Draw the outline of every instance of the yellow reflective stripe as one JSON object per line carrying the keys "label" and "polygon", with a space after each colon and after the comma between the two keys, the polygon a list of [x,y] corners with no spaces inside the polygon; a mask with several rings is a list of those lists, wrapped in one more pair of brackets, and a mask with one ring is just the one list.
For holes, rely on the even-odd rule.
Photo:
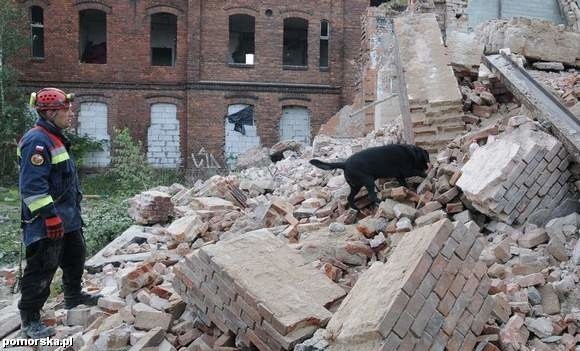
{"label": "yellow reflective stripe", "polygon": [[53,203],[53,198],[49,195],[38,198],[27,205],[32,213],[33,212],[43,207],[52,203]]}
{"label": "yellow reflective stripe", "polygon": [[53,164],[57,164],[65,161],[70,159],[69,154],[66,152],[64,152],[52,157],[52,159],[51,163]]}
{"label": "yellow reflective stripe", "polygon": [[19,146],[18,146],[16,151],[17,155],[17,157],[21,157],[21,150]]}

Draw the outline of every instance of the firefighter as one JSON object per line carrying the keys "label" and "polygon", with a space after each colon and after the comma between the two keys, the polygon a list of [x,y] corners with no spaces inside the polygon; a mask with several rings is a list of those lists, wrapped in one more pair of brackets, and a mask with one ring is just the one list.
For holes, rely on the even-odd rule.
{"label": "firefighter", "polygon": [[70,106],[74,96],[55,88],[45,88],[31,95],[30,104],[37,111],[39,116],[35,126],[24,135],[18,145],[17,152],[20,169],[19,174],[19,186],[22,203],[21,217],[26,257],[26,264],[21,281],[21,298],[18,304],[22,322],[22,335],[31,338],[42,338],[55,335],[55,330],[42,324],[40,320],[40,312],[49,295],[52,279],[58,267],[63,270],[62,282],[64,293],[65,308],[70,309],[80,304],[89,305],[96,305],[99,295],[91,295],[81,291],[81,280],[84,268],[86,251],[83,233],[80,202],[82,198],[75,164],[70,152],[70,141],[62,134],[63,130],[70,127],[74,116]]}

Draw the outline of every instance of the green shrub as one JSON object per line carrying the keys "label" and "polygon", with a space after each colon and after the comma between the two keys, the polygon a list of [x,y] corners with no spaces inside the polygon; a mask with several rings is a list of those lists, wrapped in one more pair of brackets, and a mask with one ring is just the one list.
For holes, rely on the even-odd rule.
{"label": "green shrub", "polygon": [[127,128],[120,131],[116,131],[116,135],[112,143],[112,151],[111,166],[107,172],[107,176],[112,177],[115,181],[119,193],[125,195],[133,195],[144,190],[153,183],[153,170],[148,164],[139,141],[135,141],[131,136]]}
{"label": "green shrub", "polygon": [[113,198],[109,199],[97,201],[85,207],[84,214],[85,227],[84,231],[86,242],[88,257],[92,256],[109,243],[129,227],[133,223],[132,219],[128,216],[127,209],[128,205],[126,200],[118,198]]}
{"label": "green shrub", "polygon": [[14,1],[0,1],[0,120],[2,124],[0,131],[0,181],[13,183],[17,179],[16,154],[16,146],[19,138],[31,125],[34,119],[26,107],[27,98],[24,90],[19,86],[18,81],[21,77],[20,73],[15,67],[15,63],[23,59],[22,51],[31,43],[27,38],[26,26],[27,20],[27,15],[23,8],[17,7]]}
{"label": "green shrub", "polygon": [[65,131],[64,134],[71,142],[71,147],[70,152],[75,160],[77,167],[81,167],[87,154],[91,152],[102,151],[103,149],[103,142],[95,139],[87,135],[81,136],[76,133],[68,131]]}
{"label": "green shrub", "polygon": [[19,202],[18,190],[15,188],[4,188],[0,190],[0,266],[6,264],[16,264],[19,255],[21,238]]}
{"label": "green shrub", "polygon": [[0,223],[0,266],[7,264],[11,265],[17,263],[19,255],[21,238],[20,215],[18,207],[8,207],[0,204],[0,211],[3,215],[7,215],[8,219],[5,218],[1,220],[4,223]]}

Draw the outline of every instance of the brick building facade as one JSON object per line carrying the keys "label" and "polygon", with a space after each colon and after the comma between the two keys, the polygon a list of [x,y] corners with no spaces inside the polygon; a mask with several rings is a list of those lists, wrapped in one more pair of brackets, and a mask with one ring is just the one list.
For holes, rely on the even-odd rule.
{"label": "brick building facade", "polygon": [[[77,127],[79,131],[101,139],[111,140],[115,128],[129,128],[133,136],[143,141],[150,162],[160,167],[208,168],[223,164],[245,149],[257,145],[270,146],[284,136],[309,141],[320,125],[354,97],[361,37],[360,17],[369,2],[360,0],[285,1],[173,0],[93,0],[17,0],[30,14],[33,46],[30,55],[19,68],[25,73],[21,84],[31,90],[46,86],[56,86],[76,93],[79,106]],[[251,105],[254,125],[245,125],[245,135],[233,130],[235,125],[227,121],[227,116],[241,110]],[[91,156],[89,165],[102,166],[108,163],[108,150]],[[204,151],[215,157],[216,163]]]}

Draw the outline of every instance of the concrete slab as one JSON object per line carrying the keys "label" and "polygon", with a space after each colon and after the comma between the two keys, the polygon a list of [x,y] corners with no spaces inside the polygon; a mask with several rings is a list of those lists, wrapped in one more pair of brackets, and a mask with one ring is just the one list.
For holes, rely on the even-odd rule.
{"label": "concrete slab", "polygon": [[399,45],[401,60],[404,64],[405,77],[407,84],[407,90],[411,107],[415,103],[440,103],[447,102],[452,103],[461,102],[461,94],[457,86],[456,79],[450,66],[449,58],[446,54],[442,41],[440,29],[434,14],[422,14],[410,16],[399,17],[394,20],[395,31]]}
{"label": "concrete slab", "polygon": [[113,264],[124,261],[131,261],[135,262],[142,261],[149,257],[150,253],[131,254],[123,255],[110,255],[110,253],[114,253],[118,250],[126,247],[132,243],[141,243],[146,242],[151,235],[152,228],[137,225],[133,225],[129,228],[96,254],[86,261],[85,266],[89,272],[94,273],[100,271],[103,266],[109,263],[113,263]]}
{"label": "concrete slab", "polygon": [[404,111],[403,124],[405,128],[405,135],[413,135],[411,142],[424,148],[431,153],[437,152],[457,136],[464,133],[465,125],[463,120],[462,97],[451,64],[451,59],[444,47],[439,25],[434,14],[413,14],[394,18],[394,31],[398,48],[399,61],[402,66],[401,74],[402,80],[400,89],[403,100]]}

